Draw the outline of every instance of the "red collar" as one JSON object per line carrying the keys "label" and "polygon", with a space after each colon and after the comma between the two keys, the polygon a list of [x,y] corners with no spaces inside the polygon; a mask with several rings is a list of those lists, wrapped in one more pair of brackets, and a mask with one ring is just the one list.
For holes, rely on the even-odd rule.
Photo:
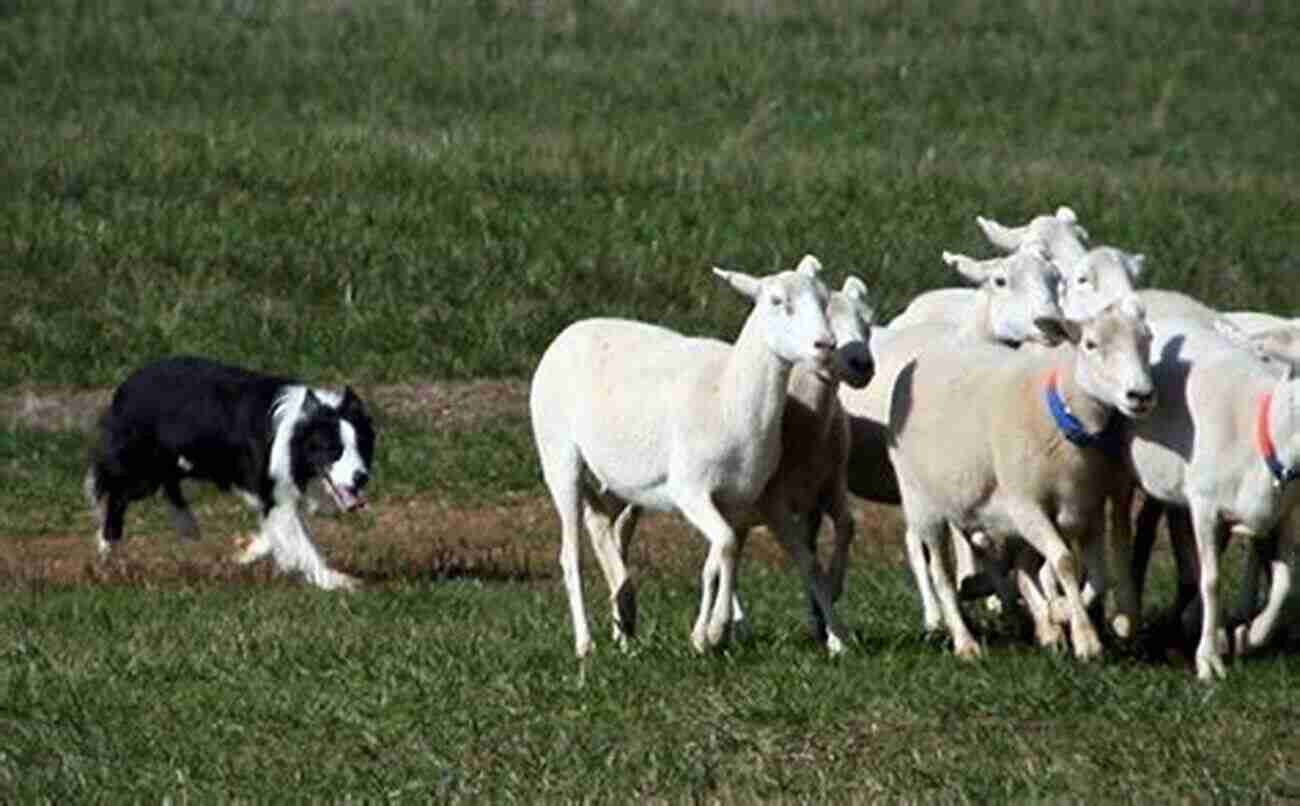
{"label": "red collar", "polygon": [[1300,470],[1295,467],[1286,467],[1279,461],[1270,431],[1270,408],[1273,395],[1271,391],[1263,394],[1259,397],[1256,407],[1257,412],[1255,433],[1256,447],[1274,479],[1274,486],[1280,487],[1300,476]]}

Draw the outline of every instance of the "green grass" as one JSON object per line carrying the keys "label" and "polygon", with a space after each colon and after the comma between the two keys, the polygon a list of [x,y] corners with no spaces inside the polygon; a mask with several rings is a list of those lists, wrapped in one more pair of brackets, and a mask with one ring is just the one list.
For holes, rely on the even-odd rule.
{"label": "green grass", "polygon": [[524,375],[549,339],[572,319],[597,313],[642,316],[703,333],[733,334],[742,306],[707,276],[713,263],[769,271],[813,250],[834,271],[865,275],[889,314],[919,289],[954,280],[937,257],[943,248],[987,253],[972,223],[977,212],[1014,220],[1070,202],[1097,240],[1148,253],[1151,282],[1185,288],[1221,306],[1295,310],[1297,117],[1290,39],[1300,17],[1288,4],[1101,4],[1086,11],[1070,5],[963,2],[935,8],[895,3],[674,2],[651,4],[455,4],[329,0],[287,2],[0,2],[0,267],[0,383],[111,384],[145,359],[185,350],[339,381]]}
{"label": "green grass", "polygon": [[4,594],[0,613],[0,793],[13,800],[280,798],[334,799],[341,796],[502,799],[898,799],[1277,799],[1300,794],[1292,680],[1300,670],[1297,654],[1239,664],[1228,682],[1206,689],[1183,670],[1119,655],[1096,667],[1004,642],[982,664],[966,665],[917,636],[915,600],[901,570],[863,569],[845,605],[865,638],[848,657],[831,663],[803,636],[792,576],[757,567],[747,580],[759,626],[752,638],[713,658],[694,657],[685,640],[695,595],[688,580],[651,577],[642,592],[644,630],[635,652],[624,656],[604,642],[584,670],[573,660],[559,584],[456,582],[397,585],[346,598],[290,586],[246,589],[200,585],[152,592],[114,587]]}
{"label": "green grass", "polygon": [[[624,314],[726,338],[738,329],[745,305],[708,276],[711,264],[768,272],[815,252],[832,272],[863,275],[887,316],[919,290],[956,281],[938,258],[943,249],[990,255],[972,221],[980,213],[1014,223],[1070,203],[1096,241],[1148,254],[1147,283],[1189,290],[1217,307],[1300,310],[1300,107],[1293,41],[1300,5],[1244,2],[1058,3],[722,0],[648,3],[289,0],[0,0],[0,387],[109,387],[144,360],[189,351],[332,383],[379,384],[527,375],[551,337],[579,316]],[[1035,650],[1003,623],[981,618],[991,657],[969,666],[919,635],[916,598],[894,546],[859,552],[841,610],[859,636],[847,658],[831,663],[803,637],[799,586],[776,562],[747,560],[743,588],[757,623],[755,636],[705,659],[687,650],[701,546],[648,530],[638,543],[643,634],[628,656],[602,642],[585,670],[575,662],[549,516],[472,534],[482,521],[413,522],[446,512],[491,511],[542,495],[524,412],[509,411],[460,427],[427,412],[382,410],[372,515],[322,530],[375,582],[358,596],[331,596],[288,581],[182,565],[172,578],[132,566],[73,585],[0,574],[0,801],[377,799],[440,800],[1275,800],[1300,798],[1293,687],[1300,651],[1292,628],[1275,651],[1232,665],[1229,680],[1207,687],[1148,643],[1109,647],[1106,662],[1090,666]],[[16,569],[39,543],[90,532],[80,492],[86,436],[0,424],[0,568]],[[231,498],[195,491],[205,529],[228,538],[252,522]],[[157,503],[131,510],[134,534],[165,535],[167,511]],[[608,635],[605,596],[588,557],[588,603],[599,640]],[[1165,564],[1150,603],[1169,597]]]}

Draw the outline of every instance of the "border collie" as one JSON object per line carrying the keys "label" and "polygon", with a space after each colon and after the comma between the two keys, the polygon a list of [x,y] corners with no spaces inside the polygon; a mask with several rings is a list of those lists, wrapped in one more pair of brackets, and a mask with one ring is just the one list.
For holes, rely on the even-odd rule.
{"label": "border collie", "polygon": [[328,567],[312,543],[299,514],[299,502],[309,481],[319,477],[341,511],[362,509],[376,435],[363,403],[349,386],[342,393],[310,388],[292,379],[264,374],[195,357],[174,357],[139,368],[118,387],[102,419],[84,488],[98,523],[97,548],[103,557],[122,539],[124,515],[129,503],[163,489],[179,537],[197,540],[199,527],[182,494],[181,481],[192,478],[214,482],[223,490],[235,489],[261,516],[256,535],[240,540],[235,561],[248,564],[270,554],[281,571],[302,572],[308,581],[323,588],[355,588],[357,579]]}

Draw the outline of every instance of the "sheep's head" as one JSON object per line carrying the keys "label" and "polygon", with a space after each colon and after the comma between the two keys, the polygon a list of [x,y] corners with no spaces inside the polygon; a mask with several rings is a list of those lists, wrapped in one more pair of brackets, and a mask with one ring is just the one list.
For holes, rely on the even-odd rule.
{"label": "sheep's head", "polygon": [[1045,337],[1037,323],[1039,319],[1058,318],[1062,316],[1057,297],[1059,274],[1040,250],[1024,249],[1003,257],[980,261],[958,254],[943,252],[943,259],[970,281],[978,284],[981,297],[978,304],[984,306],[990,332],[999,341],[1016,344],[1028,341],[1044,341]]}
{"label": "sheep's head", "polygon": [[831,293],[827,310],[827,315],[836,343],[835,368],[840,380],[852,387],[859,388],[866,386],[874,374],[874,363],[870,349],[870,333],[875,313],[868,300],[867,286],[857,276],[848,276],[841,291]]}
{"label": "sheep's head", "polygon": [[787,362],[811,361],[824,364],[831,361],[835,342],[826,314],[829,293],[818,277],[821,269],[820,261],[807,254],[796,269],[762,277],[714,268],[715,275],[727,281],[732,287],[755,303],[751,317],[756,317],[765,342],[772,352]]}
{"label": "sheep's head", "polygon": [[1098,247],[1089,251],[1080,259],[1061,269],[1061,306],[1067,317],[1075,319],[1084,319],[1094,315],[1111,302],[1133,292],[1135,282],[1142,272],[1145,256],[1141,254],[1134,254],[1112,247]]}
{"label": "sheep's head", "polygon": [[976,217],[977,224],[991,243],[1006,251],[1019,250],[1031,244],[1039,244],[1046,252],[1049,260],[1059,267],[1067,266],[1084,255],[1089,234],[1077,221],[1077,216],[1070,207],[1060,206],[1054,214],[1037,216],[1025,225],[1014,227],[1005,226],[992,219],[980,216]]}
{"label": "sheep's head", "polygon": [[1151,330],[1147,324],[1144,307],[1135,295],[1129,294],[1105,307],[1093,317],[1078,321],[1062,318],[1045,320],[1039,325],[1056,340],[1069,342],[1076,348],[1074,378],[1088,395],[1109,405],[1127,417],[1137,419],[1148,416],[1155,409],[1157,398],[1150,365]]}

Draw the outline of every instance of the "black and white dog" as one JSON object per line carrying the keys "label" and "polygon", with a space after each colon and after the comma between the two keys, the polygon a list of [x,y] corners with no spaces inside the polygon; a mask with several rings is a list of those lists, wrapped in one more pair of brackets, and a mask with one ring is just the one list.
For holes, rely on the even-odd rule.
{"label": "black and white dog", "polygon": [[139,368],[119,387],[101,421],[99,439],[93,451],[84,487],[99,524],[97,543],[102,556],[122,538],[124,514],[130,502],[150,496],[161,486],[171,507],[178,535],[197,539],[198,526],[181,492],[181,481],[190,478],[214,481],[223,491],[233,489],[260,513],[260,529],[254,537],[242,541],[235,560],[245,564],[271,554],[280,570],[302,572],[309,582],[326,589],[355,587],[356,579],[327,567],[311,541],[297,509],[307,484],[319,476],[341,511],[363,508],[376,436],[362,400],[348,386],[342,394],[308,387],[292,379],[267,375],[195,357],[175,357]]}

